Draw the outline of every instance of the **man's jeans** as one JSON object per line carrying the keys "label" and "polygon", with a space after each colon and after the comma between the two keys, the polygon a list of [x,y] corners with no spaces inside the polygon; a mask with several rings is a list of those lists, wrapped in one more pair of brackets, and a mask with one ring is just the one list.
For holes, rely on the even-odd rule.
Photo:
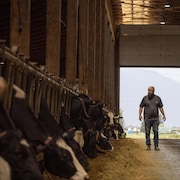
{"label": "man's jeans", "polygon": [[150,137],[151,127],[153,128],[154,138],[154,146],[158,146],[159,135],[158,132],[159,120],[145,120],[145,125],[146,139],[146,144],[147,146],[151,145]]}

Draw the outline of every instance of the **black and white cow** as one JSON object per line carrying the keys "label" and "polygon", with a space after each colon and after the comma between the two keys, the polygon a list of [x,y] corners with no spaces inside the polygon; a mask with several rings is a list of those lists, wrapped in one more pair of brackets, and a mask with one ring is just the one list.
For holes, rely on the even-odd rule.
{"label": "black and white cow", "polygon": [[6,84],[5,80],[2,78],[0,78],[0,162],[0,179],[7,180],[11,179],[14,180],[30,180],[37,179],[41,180],[42,176],[40,172],[36,162],[33,156],[30,148],[29,145],[22,135],[21,131],[17,130],[15,126],[4,107],[3,104],[4,93]]}
{"label": "black and white cow", "polygon": [[[41,144],[46,145],[47,143],[47,148],[44,149],[44,154],[45,166],[48,171],[53,174],[64,178],[70,178],[74,180],[81,180],[88,179],[89,177],[87,173],[83,168],[77,159],[72,150],[65,142],[62,137],[51,139],[56,136],[58,135],[49,131],[50,129],[46,127],[42,121],[37,119],[32,112],[28,104],[28,100],[25,94],[21,89],[14,85],[13,87],[14,89],[14,94],[12,100],[11,109],[10,113],[13,120],[17,127],[22,130],[25,136],[28,140],[31,143],[36,145]],[[52,135],[54,137],[51,137],[51,133]]]}
{"label": "black and white cow", "polygon": [[0,156],[2,157],[9,163],[11,171],[11,176],[12,180],[32,180],[36,179],[39,180],[43,179],[39,169],[35,160],[29,147],[29,144],[23,139],[22,138],[21,132],[17,130],[9,130],[1,133],[0,142]]}
{"label": "black and white cow", "polygon": [[111,136],[112,137],[117,140],[119,139],[124,132],[124,131],[121,125],[117,119],[120,117],[116,115],[115,117],[114,114],[112,112],[108,112],[107,115],[108,120],[109,118],[109,124],[104,128],[104,132],[103,132],[105,136],[106,136],[109,140]]}
{"label": "black and white cow", "polygon": [[[81,94],[81,95],[73,97],[71,107],[71,112],[70,114],[74,124],[77,129],[83,129],[84,137],[84,145],[83,150],[88,157],[92,158],[96,157],[96,148],[99,143],[100,143],[104,150],[113,150],[113,148],[111,144],[106,140],[108,139],[103,137],[99,138],[101,136],[101,132],[104,127],[106,120],[104,117],[103,111],[102,110],[103,104],[98,101],[94,100],[90,100],[88,96]],[[104,142],[102,144],[102,141],[106,141]]]}
{"label": "black and white cow", "polygon": [[28,180],[33,179],[37,179],[41,180],[42,178],[41,174],[34,158],[31,150],[28,143],[26,141],[22,135],[22,133],[18,130],[14,128],[13,121],[11,124],[10,121],[11,121],[7,115],[7,113],[4,109],[2,105],[2,103],[0,103],[0,152],[0,156],[7,161],[10,167],[11,173],[11,178],[15,180],[21,180],[26,179]]}
{"label": "black and white cow", "polygon": [[107,137],[104,136],[103,131],[107,124],[111,124],[109,123],[109,119],[104,115],[103,108],[105,105],[101,103],[101,102],[97,100],[93,100],[89,107],[88,113],[90,117],[90,119],[94,122],[98,135],[97,144],[100,148],[104,150],[113,151],[114,149],[114,148],[109,141]]}
{"label": "black and white cow", "polygon": [[91,121],[88,112],[89,107],[91,102],[88,96],[83,94],[78,95],[80,96],[74,96],[72,99],[71,107],[70,118],[72,121],[76,129],[83,130],[84,142],[83,150],[86,155],[90,158],[95,158],[96,156],[96,142],[97,134],[95,126],[92,120]]}
{"label": "black and white cow", "polygon": [[58,138],[61,136],[72,149],[75,154],[76,157],[84,168],[87,170],[89,165],[86,158],[84,154],[81,150],[80,144],[76,141],[76,139],[80,139],[80,137],[83,138],[81,134],[78,135],[76,131],[71,122],[71,119],[66,115],[64,106],[63,108],[62,106],[61,113],[60,122],[58,126],[57,122],[54,119],[49,110],[46,102],[43,98],[41,99],[39,116],[38,118],[43,124],[47,129],[50,134],[53,138]]}

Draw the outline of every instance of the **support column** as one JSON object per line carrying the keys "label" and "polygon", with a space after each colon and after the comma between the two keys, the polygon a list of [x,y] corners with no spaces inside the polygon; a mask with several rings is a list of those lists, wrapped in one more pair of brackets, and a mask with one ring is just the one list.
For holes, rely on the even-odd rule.
{"label": "support column", "polygon": [[115,59],[114,57],[115,61],[115,73],[114,71],[115,80],[116,84],[115,82],[115,90],[114,88],[115,98],[114,96],[115,100],[113,101],[115,101],[115,105],[116,109],[115,108],[115,113],[119,114],[119,109],[120,109],[119,105],[120,99],[120,74],[119,59],[119,51],[120,35],[120,29],[117,29],[115,41]]}
{"label": "support column", "polygon": [[101,37],[101,99],[104,103],[105,101],[105,90],[104,92],[105,87],[104,78],[105,78],[104,74],[105,62],[105,55],[104,57],[105,49],[105,1],[100,1],[101,3],[100,11],[101,9],[100,13],[101,13],[100,17],[101,21],[101,26],[100,24],[101,33],[100,31],[101,35],[100,35]]}
{"label": "support column", "polygon": [[94,97],[95,91],[95,61],[96,43],[96,10],[96,0],[90,0],[89,3],[89,36],[88,34],[89,39],[89,43],[88,62],[88,94],[91,96],[89,97]]}
{"label": "support column", "polygon": [[88,61],[88,47],[89,49],[88,43],[88,39],[89,21],[89,0],[79,0],[79,87],[82,92],[87,93],[87,85],[88,81],[87,81]]}
{"label": "support column", "polygon": [[104,44],[104,70],[103,74],[104,78],[104,91],[103,89],[104,93],[104,101],[107,105],[108,104],[107,97],[107,88],[108,74],[107,75],[108,71],[108,64],[107,66],[108,60],[107,62],[108,56],[107,58],[108,52],[107,54],[108,50],[108,24],[107,26],[108,21],[107,16],[107,12],[105,15],[105,25],[104,23],[105,27],[104,25],[105,30],[104,35],[105,35]]}
{"label": "support column", "polygon": [[61,0],[47,0],[47,9],[46,16],[47,14],[46,23],[46,62],[45,62],[47,70],[57,76],[59,76],[60,70],[60,51],[61,33]]}
{"label": "support column", "polygon": [[67,3],[67,35],[66,52],[66,78],[70,83],[75,84],[76,80],[77,72],[77,53],[78,35],[78,8],[79,0],[68,0]]}
{"label": "support column", "polygon": [[23,53],[25,56],[29,56],[30,52],[30,0],[11,0],[11,4],[10,27],[10,47],[19,46],[19,53]]}
{"label": "support column", "polygon": [[114,41],[111,35],[112,40],[111,38],[111,48],[112,46],[111,51],[111,55],[112,53],[111,58],[111,72],[110,70],[111,76],[111,82],[110,80],[111,84],[110,95],[111,108],[113,111],[113,113],[115,109],[114,98],[114,90],[116,82],[115,83],[114,68],[115,65],[114,60]]}
{"label": "support column", "polygon": [[101,90],[101,28],[100,30],[101,24],[101,8],[100,10],[101,3],[100,5],[101,1],[102,0],[96,0],[96,40],[95,38],[96,42],[96,46],[95,59],[95,86],[94,84],[95,88],[95,98],[98,99],[100,98]]}
{"label": "support column", "polygon": [[107,80],[106,84],[107,90],[107,101],[109,109],[110,107],[110,82],[111,84],[110,80],[111,82],[110,76],[111,78],[110,69],[111,54],[112,56],[111,51],[111,40],[109,27],[110,23],[108,18],[108,23],[109,21],[107,29],[107,34],[108,40],[107,38],[108,42],[107,40],[108,45],[107,48],[108,46],[107,52],[107,56],[106,54],[107,58]]}

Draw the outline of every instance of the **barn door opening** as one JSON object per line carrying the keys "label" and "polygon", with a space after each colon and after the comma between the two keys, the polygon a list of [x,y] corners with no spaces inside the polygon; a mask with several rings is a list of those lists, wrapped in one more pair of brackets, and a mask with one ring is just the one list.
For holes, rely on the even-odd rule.
{"label": "barn door opening", "polygon": [[139,105],[143,97],[147,94],[147,90],[149,86],[155,86],[155,94],[161,97],[163,103],[166,116],[167,120],[165,122],[162,126],[161,131],[167,132],[179,127],[180,127],[180,120],[179,122],[180,117],[179,113],[180,91],[180,68],[142,68],[144,67],[139,68],[135,67],[131,68],[127,67],[121,67],[120,70],[120,107],[122,110],[126,128],[126,130],[131,129],[133,132],[133,128],[137,130],[137,129],[141,128],[141,123],[138,118],[139,118]]}

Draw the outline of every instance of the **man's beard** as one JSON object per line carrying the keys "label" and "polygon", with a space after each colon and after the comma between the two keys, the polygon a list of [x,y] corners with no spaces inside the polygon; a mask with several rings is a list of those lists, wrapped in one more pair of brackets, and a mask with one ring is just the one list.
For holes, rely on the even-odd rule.
{"label": "man's beard", "polygon": [[148,93],[149,100],[150,98],[151,100],[154,96],[154,94],[150,94]]}

